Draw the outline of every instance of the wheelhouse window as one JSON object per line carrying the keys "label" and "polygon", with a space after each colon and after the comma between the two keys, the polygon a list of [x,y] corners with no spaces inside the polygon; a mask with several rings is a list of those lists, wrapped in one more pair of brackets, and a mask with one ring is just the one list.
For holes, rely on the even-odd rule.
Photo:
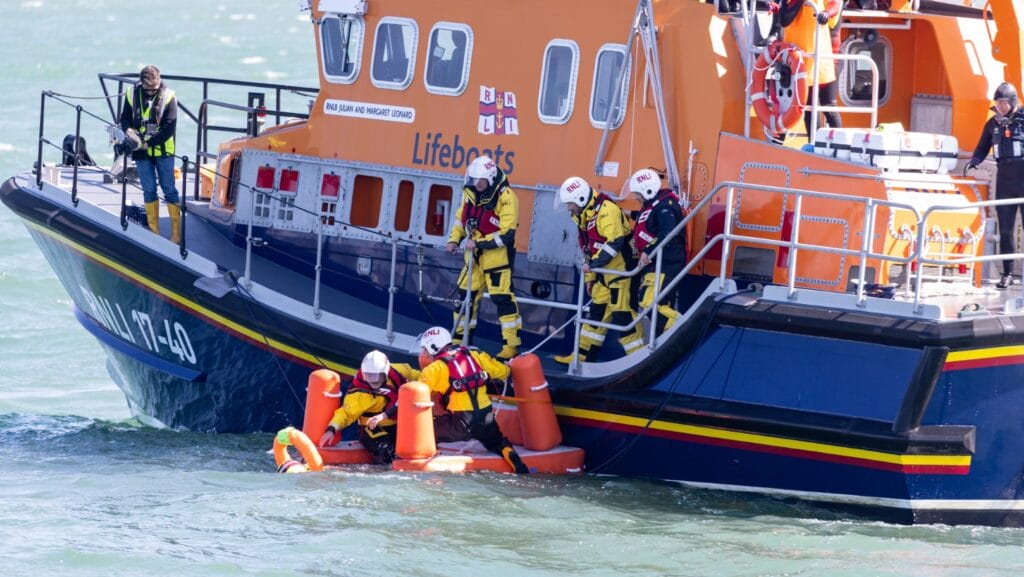
{"label": "wheelhouse window", "polygon": [[[617,93],[617,101],[612,118],[612,129],[618,128],[622,124],[625,114],[625,105],[629,84],[630,64],[625,46],[620,44],[606,44],[598,51],[593,82],[590,109],[590,120],[593,126],[604,129],[609,110]],[[621,88],[616,91],[620,73],[625,66],[625,79]]]}
{"label": "wheelhouse window", "polygon": [[257,175],[254,198],[253,214],[256,219],[270,219],[272,201],[273,197],[272,190],[274,188],[276,176],[276,169],[267,165],[257,168]]}
{"label": "wheelhouse window", "polygon": [[[862,60],[845,60],[840,69],[840,97],[845,105],[869,106],[872,98],[873,77],[870,65]],[[881,36],[870,45],[859,37],[848,39],[841,48],[841,52],[848,54],[869,56],[878,68],[878,102],[880,106],[887,101],[888,95],[889,79],[891,75],[891,59],[892,49],[888,40]]]}
{"label": "wheelhouse window", "polygon": [[294,220],[294,215],[295,205],[298,189],[299,171],[290,169],[283,169],[281,172],[281,178],[279,190],[278,207],[277,219],[281,221],[290,222]]}
{"label": "wheelhouse window", "polygon": [[429,236],[444,237],[448,234],[448,225],[452,215],[452,208],[453,190],[450,186],[438,184],[431,184],[428,195],[428,204],[424,224],[424,233]]}
{"label": "wheelhouse window", "polygon": [[473,41],[472,31],[467,25],[447,22],[439,22],[432,28],[426,59],[424,82],[428,92],[436,94],[456,96],[463,93],[468,83]]}
{"label": "wheelhouse window", "polygon": [[336,211],[340,196],[340,175],[333,172],[322,174],[321,183],[321,187],[319,195],[320,205],[320,224],[331,227],[336,224]]}
{"label": "wheelhouse window", "polygon": [[553,40],[548,45],[544,54],[540,91],[538,99],[538,114],[542,122],[550,124],[565,124],[572,115],[576,89],[579,58],[579,46],[571,40]]}
{"label": "wheelhouse window", "polygon": [[349,222],[355,226],[366,228],[377,228],[380,221],[380,215],[382,203],[384,183],[383,179],[379,177],[363,175],[357,175],[353,184],[352,199]]}
{"label": "wheelhouse window", "polygon": [[411,227],[414,199],[415,188],[414,183],[408,180],[403,180],[399,183],[394,216],[393,227],[396,232],[409,232]]}
{"label": "wheelhouse window", "polygon": [[346,84],[354,82],[358,75],[363,43],[364,29],[363,20],[359,17],[346,16],[342,17],[327,16],[321,22],[321,46],[323,70],[326,80],[333,83],[342,83]]}
{"label": "wheelhouse window", "polygon": [[418,30],[415,21],[404,18],[384,17],[376,27],[371,75],[372,82],[376,87],[400,90],[404,90],[410,85],[415,61],[415,53],[418,40]]}

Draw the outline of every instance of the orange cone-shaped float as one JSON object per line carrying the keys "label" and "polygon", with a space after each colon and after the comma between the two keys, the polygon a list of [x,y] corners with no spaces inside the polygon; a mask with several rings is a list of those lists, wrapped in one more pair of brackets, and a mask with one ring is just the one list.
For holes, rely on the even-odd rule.
{"label": "orange cone-shaped float", "polygon": [[536,451],[546,451],[561,443],[562,437],[548,389],[548,384],[543,373],[539,358],[534,354],[525,354],[514,358],[509,362],[512,380],[517,400],[518,411],[523,437],[523,445],[528,449]]}
{"label": "orange cone-shaped float", "polygon": [[425,384],[417,381],[406,382],[399,390],[396,443],[396,456],[401,459],[428,459],[436,453],[436,445],[433,428],[433,420],[431,396],[429,387]]}
{"label": "orange cone-shaped float", "polygon": [[327,428],[334,413],[340,407],[340,376],[336,372],[326,369],[320,369],[311,373],[308,380],[306,405],[302,430],[308,438],[319,440]]}

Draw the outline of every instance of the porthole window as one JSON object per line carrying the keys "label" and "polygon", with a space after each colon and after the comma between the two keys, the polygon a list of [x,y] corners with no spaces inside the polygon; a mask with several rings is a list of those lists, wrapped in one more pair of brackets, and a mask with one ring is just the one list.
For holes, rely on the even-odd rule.
{"label": "porthole window", "polygon": [[590,105],[590,120],[593,126],[604,129],[610,106],[615,95],[620,72],[625,66],[625,76],[626,80],[618,92],[618,101],[612,117],[612,129],[618,128],[622,124],[625,114],[625,104],[628,93],[630,69],[630,64],[625,46],[620,44],[605,44],[598,52],[595,68]]}
{"label": "porthole window", "polygon": [[[870,106],[872,94],[872,73],[869,63],[859,60],[841,61],[839,80],[840,97],[844,104],[859,106]],[[878,85],[878,103],[880,107],[888,99],[891,73],[891,59],[892,49],[888,40],[880,35],[873,43],[869,44],[859,37],[848,38],[841,47],[841,53],[866,55],[871,57],[879,70]]]}
{"label": "porthole window", "polygon": [[570,119],[573,109],[576,89],[579,58],[579,46],[571,40],[553,40],[547,45],[542,66],[542,75],[538,100],[538,114],[541,121],[550,124],[565,124]]}
{"label": "porthole window", "polygon": [[341,18],[330,16],[324,18],[321,22],[321,47],[324,76],[328,82],[348,84],[354,82],[358,75],[362,52],[364,29],[364,24],[361,18],[347,16]]}
{"label": "porthole window", "polygon": [[397,90],[404,90],[409,86],[412,80],[418,36],[418,30],[415,21],[404,18],[384,17],[378,24],[375,34],[371,79],[374,86]]}
{"label": "porthole window", "polygon": [[466,25],[447,22],[439,22],[432,29],[426,58],[424,82],[428,93],[456,96],[463,93],[468,83],[473,41],[472,30]]}

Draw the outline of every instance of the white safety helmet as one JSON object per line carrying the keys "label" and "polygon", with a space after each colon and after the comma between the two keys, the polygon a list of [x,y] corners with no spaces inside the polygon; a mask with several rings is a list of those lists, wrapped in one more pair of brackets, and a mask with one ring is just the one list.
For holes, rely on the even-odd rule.
{"label": "white safety helmet", "polygon": [[451,334],[447,329],[437,326],[429,329],[422,334],[420,340],[420,344],[421,348],[426,350],[431,356],[436,356],[451,344],[452,340]]}
{"label": "white safety helmet", "polygon": [[592,190],[589,184],[583,178],[574,176],[569,178],[563,182],[558,192],[557,197],[559,204],[571,204],[575,205],[581,209],[585,208],[590,201],[592,194]]}
{"label": "white safety helmet", "polygon": [[378,350],[373,350],[366,354],[363,359],[361,365],[361,371],[364,375],[373,374],[384,374],[388,373],[390,366],[389,359],[384,353]]}
{"label": "white safety helmet", "polygon": [[493,186],[497,173],[497,166],[489,156],[479,156],[472,161],[467,168],[466,175],[466,186],[474,187],[476,182],[481,179],[485,179],[489,186]]}
{"label": "white safety helmet", "polygon": [[654,169],[646,168],[637,171],[629,178],[628,186],[630,191],[639,195],[645,200],[649,200],[653,199],[661,188],[661,177]]}

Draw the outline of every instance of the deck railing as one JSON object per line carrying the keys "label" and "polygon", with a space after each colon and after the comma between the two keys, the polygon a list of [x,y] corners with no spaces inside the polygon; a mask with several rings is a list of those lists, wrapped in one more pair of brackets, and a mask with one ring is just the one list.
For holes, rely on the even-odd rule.
{"label": "deck railing", "polygon": [[[797,290],[796,268],[801,251],[829,253],[860,259],[855,300],[861,306],[867,301],[865,275],[869,258],[916,268],[913,287],[908,274],[905,288],[907,297],[912,296],[915,315],[921,312],[922,287],[929,279],[924,274],[924,265],[939,266],[939,281],[943,267],[1009,259],[1023,259],[1024,254],[975,256],[976,247],[961,254],[947,254],[943,245],[937,256],[927,254],[928,242],[943,242],[941,233],[937,238],[929,227],[930,218],[938,212],[976,210],[983,216],[985,207],[1024,203],[1022,199],[989,201],[930,207],[923,212],[908,204],[865,197],[738,182],[723,182],[716,185],[665,238],[654,255],[656,278],[660,280],[660,254],[667,242],[684,231],[716,196],[725,195],[725,226],[723,231],[707,241],[678,274],[655,284],[653,304],[639,311],[636,319],[626,326],[584,319],[586,308],[583,273],[579,274],[575,304],[518,296],[519,304],[573,312],[572,322],[552,331],[552,336],[573,323],[577,329],[573,344],[578,347],[580,331],[584,323],[620,331],[630,330],[647,317],[655,327],[657,307],[712,250],[721,245],[719,285],[725,286],[734,243],[789,249],[787,289],[791,298]],[[863,214],[860,247],[854,248],[806,243],[801,240],[801,224],[805,200],[811,198],[860,205]],[[737,234],[732,227],[737,218],[736,189],[791,197],[794,201],[793,235],[787,240],[766,239]],[[870,244],[877,228],[877,210],[882,207],[907,211],[915,217],[916,233],[904,232],[908,240],[913,240],[913,245],[906,257],[875,252]],[[389,278],[386,331],[389,340],[394,340],[395,294],[399,291],[396,275],[399,246],[406,245],[415,248],[419,257],[433,245],[396,238],[390,234],[364,229],[378,236],[380,241],[390,246],[391,273]],[[76,137],[80,135],[83,115],[92,117],[107,125],[111,124],[58,94],[44,91],[41,97],[37,185],[42,186],[43,149],[46,145],[63,150],[45,137],[45,115],[47,99],[51,99],[71,107],[76,113]],[[311,301],[314,318],[319,318],[324,251],[317,249]],[[244,284],[252,285],[252,252],[257,243],[253,236],[251,216],[246,240]],[[644,270],[639,266],[629,271],[594,269],[594,273],[634,277]],[[448,302],[467,311],[474,296],[470,291],[464,300],[456,301],[434,297],[433,302]],[[122,182],[121,227],[127,228],[127,184]],[[274,194],[234,181],[239,190],[248,190],[251,206],[255,206],[255,194]],[[71,190],[72,206],[78,205],[78,167],[74,165]],[[208,106],[218,106],[223,103],[208,100],[200,106],[197,122],[202,127]],[[182,189],[186,188],[192,164],[187,157],[181,157],[186,169],[182,171]],[[660,343],[652,330],[646,345],[653,351]],[[257,110],[252,107],[229,106],[225,108],[251,114]],[[538,192],[549,191],[554,187],[517,186]],[[320,223],[320,213],[295,205],[294,210],[310,212]],[[318,247],[323,243],[323,223],[317,229]],[[232,175],[218,174],[215,169],[212,173],[215,178],[230,180]],[[947,178],[950,182],[974,184],[979,182]],[[970,242],[977,244],[981,235],[971,233]],[[184,259],[187,253],[182,233],[181,253]],[[455,175],[449,175],[453,182],[462,182]],[[569,370],[579,370],[578,364],[573,364]],[[295,116],[282,112],[281,117]],[[348,227],[362,229],[347,222]]]}
{"label": "deck railing", "polygon": [[[184,260],[188,255],[186,236],[188,176],[195,166],[194,199],[199,199],[199,167],[216,155],[208,152],[210,131],[241,133],[255,137],[264,114],[273,116],[280,125],[282,118],[308,118],[308,114],[283,111],[283,95],[288,92],[305,96],[315,96],[319,89],[299,86],[174,75],[163,75],[163,79],[179,84],[198,84],[203,94],[198,116],[192,113],[178,90],[176,98],[178,109],[197,125],[196,154],[193,162],[186,156],[173,155],[181,164],[181,189],[179,193],[179,207],[181,214],[179,253]],[[134,85],[138,78],[137,74],[99,73],[98,77],[103,95],[99,97],[78,97],[43,91],[40,98],[39,131],[36,165],[36,184],[41,187],[43,178],[44,152],[47,146],[61,151],[62,155],[66,153],[63,142],[59,145],[46,138],[47,99],[52,100],[75,110],[75,124],[71,188],[72,205],[78,207],[78,195],[83,116],[93,119],[109,130],[118,128],[120,113],[125,100],[124,87]],[[272,110],[264,106],[266,96],[261,92],[248,92],[249,106],[241,106],[208,99],[211,89],[227,87],[273,91]],[[208,124],[208,110],[211,106],[246,113],[246,127],[215,125]],[[122,229],[128,229],[127,167],[128,161],[127,155],[121,155],[121,197],[120,222]],[[104,100],[111,118],[106,119],[86,109],[75,101],[87,101]],[[112,92],[107,82],[115,83],[117,88]],[[186,132],[178,130],[176,138]],[[112,178],[117,179],[110,171],[106,171]]]}

